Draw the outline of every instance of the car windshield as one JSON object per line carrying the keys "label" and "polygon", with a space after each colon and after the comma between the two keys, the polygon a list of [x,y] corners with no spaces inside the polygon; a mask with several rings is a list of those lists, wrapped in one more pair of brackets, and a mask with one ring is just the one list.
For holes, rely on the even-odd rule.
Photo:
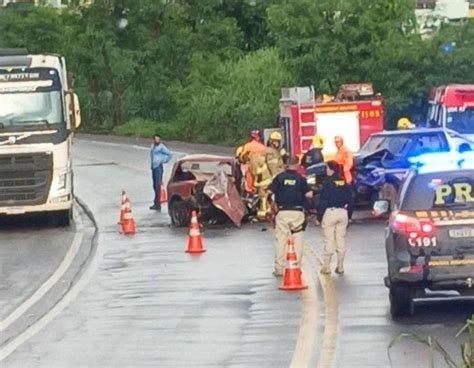
{"label": "car windshield", "polygon": [[63,122],[62,111],[62,101],[60,91],[51,91],[47,92],[33,92],[11,93],[0,93],[0,128],[17,127],[25,127],[37,125],[44,125],[57,124]]}
{"label": "car windshield", "polygon": [[364,155],[371,154],[383,150],[387,150],[395,156],[414,156],[426,153],[433,152],[447,151],[449,148],[448,142],[443,134],[435,133],[425,133],[423,134],[407,134],[379,136],[372,136],[369,139],[359,152]]}
{"label": "car windshield", "polygon": [[448,128],[464,134],[474,134],[474,107],[469,107],[467,108],[448,108],[446,126]]}
{"label": "car windshield", "polygon": [[388,135],[386,136],[373,136],[369,138],[369,139],[360,150],[359,153],[364,155],[371,154],[375,152],[383,150],[387,150],[394,155],[402,155],[406,154],[410,146],[410,143],[413,138],[408,136],[396,135]]}
{"label": "car windshield", "polygon": [[440,209],[465,209],[474,210],[474,170],[463,170],[461,171],[456,171],[418,175],[410,181],[407,188],[405,197],[401,205],[401,209],[409,211]]}

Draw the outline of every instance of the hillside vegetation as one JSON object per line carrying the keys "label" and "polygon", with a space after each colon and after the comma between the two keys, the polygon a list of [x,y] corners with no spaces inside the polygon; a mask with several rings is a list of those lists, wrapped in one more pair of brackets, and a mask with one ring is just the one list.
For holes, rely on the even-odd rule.
{"label": "hillside vegetation", "polygon": [[[0,47],[27,47],[30,51],[60,53],[66,56],[69,68],[76,76],[76,88],[81,100],[85,130],[147,136],[159,131],[165,138],[214,143],[232,144],[247,136],[249,129],[267,127],[275,124],[281,87],[298,85],[314,85],[319,93],[335,93],[342,83],[371,81],[386,99],[389,127],[400,114],[413,114],[422,110],[422,102],[431,86],[443,83],[474,82],[474,22],[455,25],[444,25],[434,37],[424,41],[417,33],[412,0],[107,0],[97,0],[88,8],[74,7],[61,12],[45,7],[1,10],[0,15]],[[450,51],[442,47],[448,42],[455,46]]]}

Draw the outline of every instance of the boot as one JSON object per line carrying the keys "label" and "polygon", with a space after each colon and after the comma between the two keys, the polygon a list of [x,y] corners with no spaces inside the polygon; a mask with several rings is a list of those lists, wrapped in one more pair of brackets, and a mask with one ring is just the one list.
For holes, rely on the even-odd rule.
{"label": "boot", "polygon": [[331,256],[325,256],[324,259],[320,272],[322,274],[329,274],[331,273],[330,268]]}
{"label": "boot", "polygon": [[341,257],[339,257],[337,262],[337,266],[335,272],[338,274],[344,274],[344,259]]}

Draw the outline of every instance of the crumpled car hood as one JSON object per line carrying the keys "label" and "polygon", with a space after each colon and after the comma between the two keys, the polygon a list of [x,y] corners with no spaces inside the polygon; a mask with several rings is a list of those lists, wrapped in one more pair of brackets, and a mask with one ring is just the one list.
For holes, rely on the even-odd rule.
{"label": "crumpled car hood", "polygon": [[225,173],[223,168],[218,171],[218,173],[205,184],[203,191],[212,201],[214,206],[223,211],[236,226],[240,227],[243,219],[247,212],[235,185],[228,177]]}

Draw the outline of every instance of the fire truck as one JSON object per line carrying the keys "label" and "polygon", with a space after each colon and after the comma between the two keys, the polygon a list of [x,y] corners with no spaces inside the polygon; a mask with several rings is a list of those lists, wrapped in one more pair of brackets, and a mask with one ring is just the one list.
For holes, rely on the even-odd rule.
{"label": "fire truck", "polygon": [[317,134],[325,138],[325,144],[323,152],[326,158],[330,158],[337,151],[333,141],[335,136],[342,136],[348,148],[353,152],[357,152],[372,133],[382,131],[384,127],[384,107],[381,95],[374,92],[373,86],[369,83],[343,85],[336,96],[316,96],[314,87],[295,87],[282,89],[282,96],[280,100],[279,129],[283,134],[286,148],[291,155],[301,156],[309,150],[312,143],[312,138]]}
{"label": "fire truck", "polygon": [[428,123],[431,126],[438,126],[456,131],[472,141],[474,141],[474,84],[469,85],[456,84],[458,85],[449,85],[432,88],[429,98]]}

